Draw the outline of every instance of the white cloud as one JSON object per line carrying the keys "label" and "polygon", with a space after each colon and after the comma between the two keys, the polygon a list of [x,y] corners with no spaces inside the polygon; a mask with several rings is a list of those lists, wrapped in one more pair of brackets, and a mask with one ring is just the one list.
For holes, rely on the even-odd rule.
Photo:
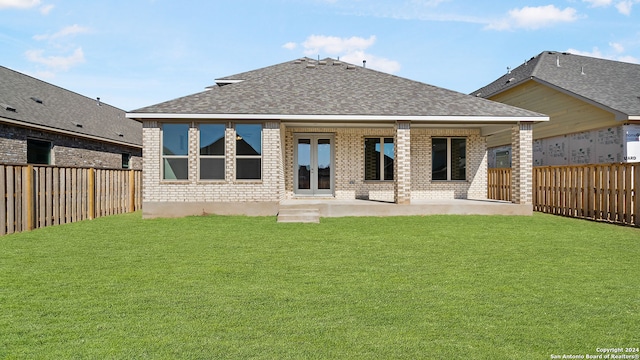
{"label": "white cloud", "polygon": [[65,71],[72,67],[85,61],[84,54],[82,48],[77,48],[70,56],[44,56],[44,50],[30,50],[25,53],[28,61],[44,65],[53,70],[58,71]]}
{"label": "white cloud", "polygon": [[583,51],[575,49],[568,49],[567,52],[577,55],[586,56],[597,58],[626,62],[631,63],[640,63],[640,59],[633,56],[621,54],[624,50],[621,44],[615,43],[610,43],[611,49],[617,54],[603,53],[598,47],[594,47],[591,51]]}
{"label": "white cloud", "polygon": [[614,0],[582,0],[592,5],[590,7],[607,7],[615,3],[615,8],[622,14],[627,16],[631,14],[632,9],[634,5],[640,3],[640,0],[616,0],[614,3]]}
{"label": "white cloud", "polygon": [[583,51],[575,49],[568,49],[566,52],[577,55],[584,56],[593,57],[597,58],[610,59],[609,57],[605,57],[598,47],[594,47],[591,51]]}
{"label": "white cloud", "polygon": [[[397,61],[392,60],[381,57],[365,52],[365,50],[371,47],[376,42],[377,38],[373,35],[368,38],[359,37],[355,36],[347,38],[321,35],[311,35],[305,41],[300,44],[305,55],[313,58],[330,56],[336,58],[338,57],[345,62],[361,65],[363,60],[367,61],[366,66],[369,68],[389,73],[395,73],[399,71],[401,67]],[[296,48],[297,44],[289,42],[282,47],[292,50]]]}
{"label": "white cloud", "polygon": [[622,14],[626,15],[630,15],[634,2],[635,1],[621,1],[615,5],[618,11]]}
{"label": "white cloud", "polygon": [[640,64],[640,59],[637,58],[633,56],[627,55],[623,56],[620,56],[616,59],[619,61],[631,63]]}
{"label": "white cloud", "polygon": [[295,49],[297,46],[298,45],[294,42],[287,42],[287,43],[282,46],[282,47],[286,49],[291,50]]}
{"label": "white cloud", "polygon": [[624,46],[622,44],[618,43],[610,42],[609,45],[616,53],[623,53],[625,50]]}
{"label": "white cloud", "polygon": [[337,55],[342,53],[363,50],[369,47],[375,43],[376,37],[372,35],[367,39],[361,37],[341,38],[332,36],[314,35],[310,35],[302,44],[305,49],[305,54],[309,56],[325,53],[331,55]]}
{"label": "white cloud", "polygon": [[88,32],[89,30],[88,28],[84,27],[74,24],[75,25],[68,26],[53,34],[49,34],[35,35],[33,38],[36,40],[53,40],[55,39],[69,36]]}
{"label": "white cloud", "polygon": [[39,0],[0,0],[0,9],[7,8],[11,8],[26,9],[34,7],[39,5],[42,2]]}
{"label": "white cloud", "polygon": [[384,58],[378,57],[374,55],[366,53],[363,51],[355,51],[340,57],[340,60],[357,65],[362,64],[363,60],[366,60],[366,67],[391,74],[396,73],[400,71],[401,67],[400,63],[396,61]]}
{"label": "white cloud", "polygon": [[592,7],[603,7],[611,5],[612,1],[613,0],[584,0],[582,1],[591,4]]}
{"label": "white cloud", "polygon": [[41,6],[39,10],[41,14],[46,15],[47,15],[52,11],[55,6],[55,5],[50,4],[48,5]]}
{"label": "white cloud", "polygon": [[491,23],[487,27],[488,29],[499,30],[507,30],[515,28],[531,29],[532,30],[550,26],[554,24],[573,22],[578,19],[577,11],[573,8],[568,7],[562,10],[551,4],[546,6],[532,7],[524,7],[520,9],[515,9],[508,11],[508,17]]}

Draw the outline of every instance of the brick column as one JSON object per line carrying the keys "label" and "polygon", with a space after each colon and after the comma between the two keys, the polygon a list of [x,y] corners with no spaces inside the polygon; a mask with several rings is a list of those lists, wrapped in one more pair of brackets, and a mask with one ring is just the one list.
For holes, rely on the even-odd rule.
{"label": "brick column", "polygon": [[157,121],[144,120],[143,125],[143,148],[147,149],[143,152],[142,169],[143,169],[142,176],[143,187],[142,188],[143,203],[153,200],[157,200],[158,196],[158,185],[162,179],[161,170],[161,150],[160,146],[161,142],[161,135],[160,126]]}
{"label": "brick column", "polygon": [[532,175],[533,149],[533,122],[521,122],[512,128],[512,183],[511,187],[512,193],[512,202],[518,204],[533,204],[533,186]]}
{"label": "brick column", "polygon": [[263,131],[263,183],[269,190],[271,200],[280,201],[284,199],[285,191],[285,183],[284,164],[281,135],[281,125],[279,121],[269,121],[264,124]]}
{"label": "brick column", "polygon": [[410,131],[410,121],[397,121],[394,127],[395,129],[395,139],[394,180],[394,202],[398,204],[409,204],[411,199],[411,176]]}

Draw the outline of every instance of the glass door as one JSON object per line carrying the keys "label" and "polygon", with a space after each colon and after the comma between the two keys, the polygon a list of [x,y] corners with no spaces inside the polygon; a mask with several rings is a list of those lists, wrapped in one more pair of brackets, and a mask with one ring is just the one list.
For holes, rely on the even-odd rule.
{"label": "glass door", "polygon": [[305,195],[333,195],[334,170],[333,147],[333,136],[324,134],[300,134],[295,137],[294,172],[294,188],[296,194]]}

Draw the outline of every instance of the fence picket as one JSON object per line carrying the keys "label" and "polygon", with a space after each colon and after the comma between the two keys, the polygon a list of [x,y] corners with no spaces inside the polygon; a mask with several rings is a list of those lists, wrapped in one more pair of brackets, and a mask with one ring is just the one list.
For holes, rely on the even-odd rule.
{"label": "fence picket", "polygon": [[[534,167],[532,176],[533,192],[533,207],[534,211],[566,216],[600,220],[630,225],[640,226],[640,164],[636,163],[628,164],[608,164],[560,166]],[[490,199],[507,201],[511,201],[511,193],[507,196],[498,191],[504,183],[510,183],[511,169],[488,169],[488,195]]]}
{"label": "fence picket", "polygon": [[81,168],[46,166],[0,164],[0,192],[4,197],[4,202],[0,208],[0,235],[9,234],[49,226],[79,221],[92,218],[140,210],[141,196],[141,170],[124,170]]}

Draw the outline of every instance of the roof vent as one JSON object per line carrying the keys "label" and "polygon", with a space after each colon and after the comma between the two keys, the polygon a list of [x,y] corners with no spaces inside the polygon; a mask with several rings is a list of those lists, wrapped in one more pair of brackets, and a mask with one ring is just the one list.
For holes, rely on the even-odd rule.
{"label": "roof vent", "polygon": [[29,98],[39,104],[43,104],[43,101],[41,99],[34,97]]}
{"label": "roof vent", "polygon": [[317,63],[320,65],[326,65],[327,63],[327,61],[326,60],[322,60]]}
{"label": "roof vent", "polygon": [[77,127],[79,128],[83,128],[83,124],[74,122],[73,124]]}
{"label": "roof vent", "polygon": [[509,67],[507,67],[507,74],[511,74],[511,68]]}
{"label": "roof vent", "polygon": [[514,79],[516,78],[511,77],[513,78],[509,78],[506,82],[506,84],[510,83],[516,80]]}
{"label": "roof vent", "polygon": [[355,65],[347,64],[346,69],[349,70],[353,70],[357,67]]}
{"label": "roof vent", "polygon": [[307,68],[314,68],[316,67],[315,63],[311,63],[311,62],[307,64],[306,67]]}
{"label": "roof vent", "polygon": [[560,58],[561,57],[557,56],[556,61],[556,65],[557,67],[561,67],[560,64]]}
{"label": "roof vent", "polygon": [[15,107],[2,103],[0,103],[0,105],[4,110],[12,112],[17,112],[17,109]]}
{"label": "roof vent", "polygon": [[581,66],[581,75],[586,75],[584,71],[584,66]]}
{"label": "roof vent", "polygon": [[366,60],[363,60],[363,68],[366,68]]}
{"label": "roof vent", "polygon": [[97,97],[96,100],[97,100],[97,104],[98,106],[102,106],[102,105],[100,101],[100,97]]}
{"label": "roof vent", "polygon": [[333,61],[333,65],[340,65],[343,63],[338,60],[335,61]]}

